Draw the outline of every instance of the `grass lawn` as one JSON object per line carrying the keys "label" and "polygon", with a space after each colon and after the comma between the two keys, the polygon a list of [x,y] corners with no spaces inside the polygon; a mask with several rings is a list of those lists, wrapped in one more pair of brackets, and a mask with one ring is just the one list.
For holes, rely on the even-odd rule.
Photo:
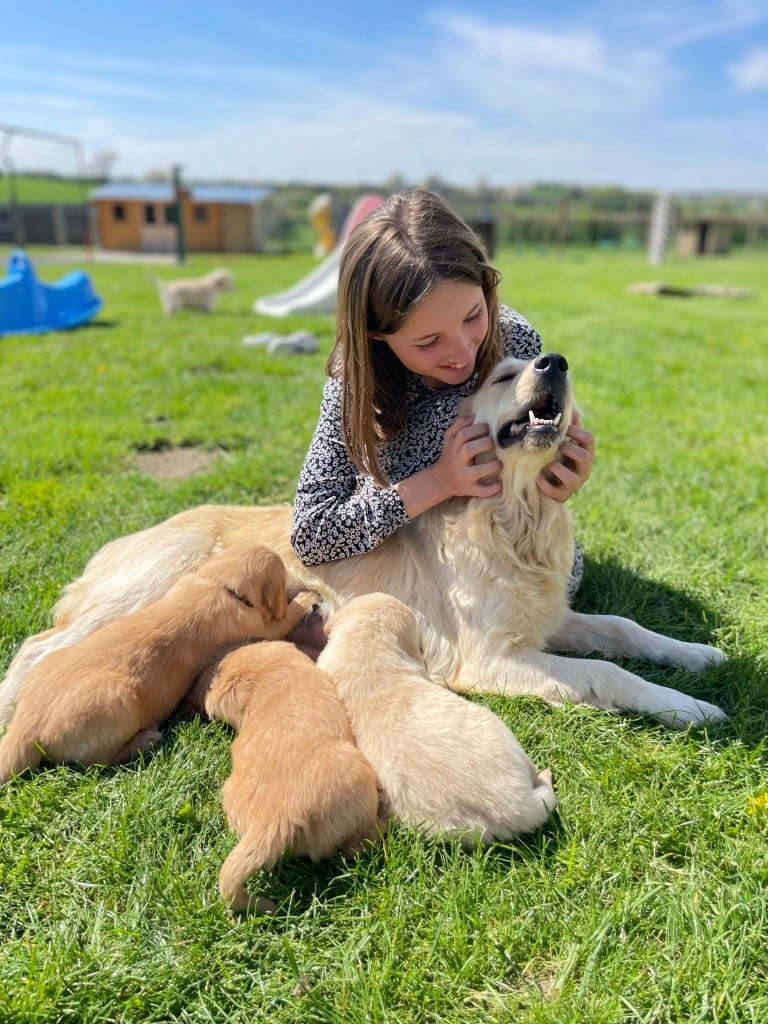
{"label": "grass lawn", "polygon": [[[395,825],[381,846],[354,863],[286,861],[259,886],[279,904],[274,917],[235,920],[220,907],[215,881],[232,842],[220,808],[219,788],[229,769],[229,733],[225,726],[176,715],[152,758],[108,771],[49,767],[0,791],[0,1022],[204,1022],[465,1023],[768,1021],[768,792],[766,643],[768,639],[767,491],[768,255],[647,265],[640,253],[500,253],[502,300],[518,308],[571,364],[578,404],[598,443],[592,480],[570,504],[587,560],[579,610],[625,614],[673,636],[719,645],[730,661],[699,676],[632,663],[631,670],[723,705],[731,717],[723,728],[671,732],[647,720],[576,707],[551,708],[531,699],[485,700],[508,723],[538,765],[552,768],[560,804],[547,829],[533,837],[468,853]],[[289,286],[314,265],[310,257],[225,258],[238,283],[210,317],[187,312],[165,319],[144,266],[86,265],[106,305],[95,323],[74,332],[0,339],[0,669],[5,667],[25,637],[46,627],[55,598],[102,543],[197,503],[287,503],[315,423],[333,324],[331,316],[270,320],[252,313],[253,298]],[[197,446],[219,455],[204,472],[181,479],[158,479],[141,471],[137,456],[171,446]],[[675,285],[715,283],[756,289],[750,300],[625,295],[626,284],[656,277]],[[320,353],[277,357],[240,344],[245,333],[302,328],[317,332]],[[183,273],[204,272],[220,261],[195,256]],[[39,266],[40,276],[51,282],[69,268]]]}

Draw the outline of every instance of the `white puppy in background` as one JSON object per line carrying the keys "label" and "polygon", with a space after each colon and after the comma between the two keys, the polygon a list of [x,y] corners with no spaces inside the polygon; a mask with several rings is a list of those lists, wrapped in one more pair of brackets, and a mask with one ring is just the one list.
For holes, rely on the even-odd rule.
{"label": "white puppy in background", "polygon": [[156,277],[152,278],[157,290],[164,312],[169,315],[183,308],[199,309],[210,313],[219,294],[234,289],[234,280],[232,275],[227,269],[217,268],[202,277],[172,280],[163,280]]}

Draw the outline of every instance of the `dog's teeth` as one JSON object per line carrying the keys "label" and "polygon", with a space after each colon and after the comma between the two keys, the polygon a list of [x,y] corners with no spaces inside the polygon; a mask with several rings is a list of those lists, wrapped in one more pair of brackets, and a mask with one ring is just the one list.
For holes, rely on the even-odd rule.
{"label": "dog's teeth", "polygon": [[529,409],[529,419],[531,424],[534,424],[536,420],[532,409]]}
{"label": "dog's teeth", "polygon": [[554,426],[558,426],[560,421],[561,421],[562,415],[561,413],[558,413],[554,419],[553,422]]}

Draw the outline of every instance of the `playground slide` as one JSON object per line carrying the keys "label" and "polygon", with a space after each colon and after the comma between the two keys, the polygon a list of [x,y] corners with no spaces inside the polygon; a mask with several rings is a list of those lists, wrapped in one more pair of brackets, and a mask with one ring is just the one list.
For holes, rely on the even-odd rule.
{"label": "playground slide", "polygon": [[354,227],[371,212],[383,203],[379,195],[370,194],[360,198],[350,212],[345,222],[337,245],[320,264],[292,287],[279,293],[257,299],[253,306],[256,312],[272,316],[279,317],[294,313],[335,313],[340,258],[344,243]]}

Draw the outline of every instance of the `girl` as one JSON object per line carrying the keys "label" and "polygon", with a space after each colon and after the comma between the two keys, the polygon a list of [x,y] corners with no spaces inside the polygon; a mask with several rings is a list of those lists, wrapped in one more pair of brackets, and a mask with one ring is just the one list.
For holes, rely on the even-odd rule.
{"label": "girl", "polygon": [[[489,266],[480,240],[438,195],[421,189],[394,195],[358,225],[344,245],[339,274],[336,340],[329,359],[320,417],[299,478],[294,507],[291,542],[298,557],[308,565],[368,552],[407,521],[452,496],[489,496],[499,492],[500,482],[486,479],[501,462],[474,464],[478,453],[494,449],[487,426],[457,415],[458,405],[487,375],[493,365],[505,355],[528,359],[541,353],[541,340],[531,325],[512,309],[497,305],[498,272]],[[594,459],[594,439],[575,417],[559,455],[538,480],[541,490],[564,502],[586,482]],[[582,577],[582,556],[578,547],[569,589],[574,593]]]}

